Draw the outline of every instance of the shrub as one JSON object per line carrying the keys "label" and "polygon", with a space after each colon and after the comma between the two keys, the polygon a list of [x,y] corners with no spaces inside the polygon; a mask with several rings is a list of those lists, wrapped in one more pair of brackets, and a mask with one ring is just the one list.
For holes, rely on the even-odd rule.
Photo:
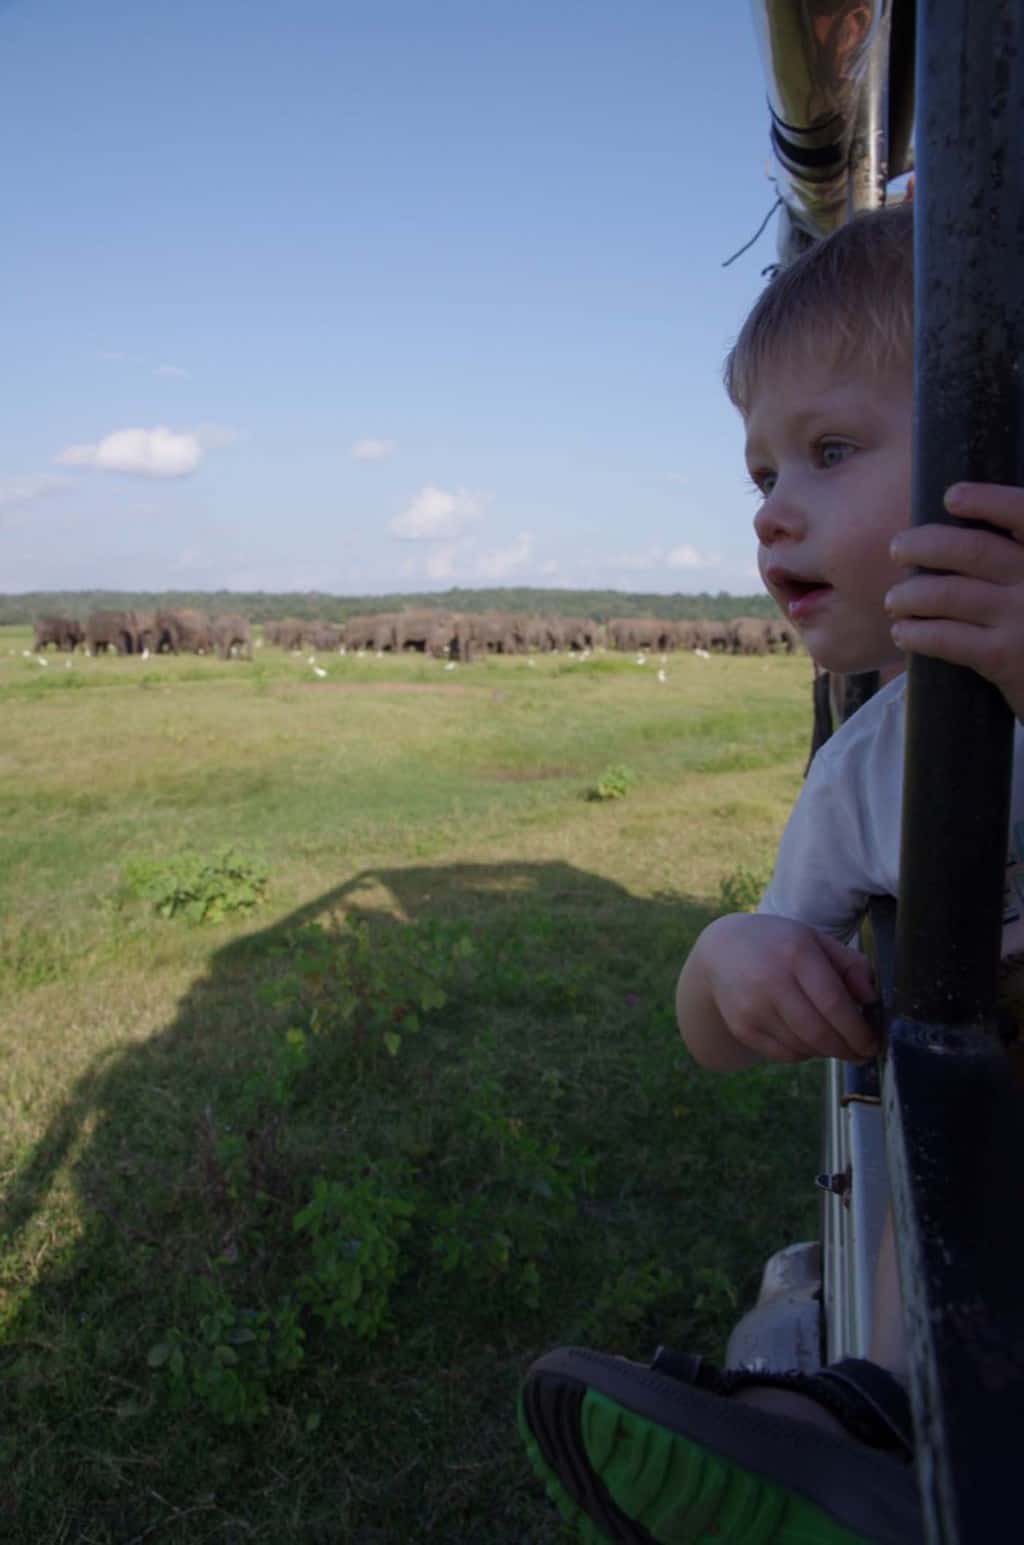
{"label": "shrub", "polygon": [[293,1218],[293,1228],[309,1239],[310,1267],[299,1279],[300,1296],[326,1327],[347,1327],[359,1337],[371,1339],[387,1326],[391,1288],[399,1272],[399,1238],[408,1231],[416,1205],[363,1177],[348,1185],[322,1178],[316,1180],[312,1201]]}
{"label": "shrub", "polygon": [[314,1035],[325,1036],[344,1027],[358,1044],[382,1046],[392,1058],[398,1056],[406,1036],[420,1032],[423,1024],[447,1008],[451,992],[471,965],[475,947],[463,925],[439,923],[428,926],[403,928],[389,942],[373,941],[364,923],[350,923],[337,933],[314,923],[295,931],[281,951],[286,967],[262,995],[272,1003],[291,1009],[301,1003],[311,1010],[309,1027]]}
{"label": "shrub", "polygon": [[729,913],[755,910],[767,885],[767,876],[762,872],[749,869],[741,866],[724,877],[720,886],[720,908],[723,913]]}
{"label": "shrub", "polygon": [[621,765],[614,765],[605,769],[596,783],[587,793],[588,799],[595,801],[606,801],[625,797],[634,782],[634,775],[628,767]]}
{"label": "shrub", "polygon": [[267,870],[261,862],[230,847],[224,847],[209,855],[185,851],[164,860],[141,857],[128,861],[123,874],[123,886],[128,893],[149,901],[159,915],[167,918],[183,916],[192,923],[216,923],[233,914],[251,911],[263,901],[267,886]]}

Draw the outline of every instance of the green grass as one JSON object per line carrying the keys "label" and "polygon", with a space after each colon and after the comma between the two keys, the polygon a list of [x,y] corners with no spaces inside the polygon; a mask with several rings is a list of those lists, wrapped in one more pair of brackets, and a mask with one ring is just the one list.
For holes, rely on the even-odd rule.
{"label": "green grass", "polygon": [[[562,1536],[519,1451],[512,1409],[521,1371],[544,1348],[576,1340],[642,1357],[659,1341],[714,1354],[753,1292],[765,1254],[816,1227],[807,1180],[816,1160],[818,1079],[814,1069],[714,1078],[696,1071],[679,1044],[671,1009],[675,974],[701,926],[766,868],[800,778],[808,731],[808,664],[801,660],[669,659],[666,683],[631,661],[493,660],[450,671],[433,661],[327,658],[324,680],[302,658],[257,651],[257,662],[26,659],[27,630],[0,629],[0,961],[3,1220],[0,1226],[0,1530],[12,1543],[126,1545],[131,1541],[552,1542]],[[187,851],[211,856],[229,844],[261,861],[270,879],[263,906],[209,927],[160,917],[125,877]],[[632,773],[624,797],[594,802],[586,793],[614,766]]]}

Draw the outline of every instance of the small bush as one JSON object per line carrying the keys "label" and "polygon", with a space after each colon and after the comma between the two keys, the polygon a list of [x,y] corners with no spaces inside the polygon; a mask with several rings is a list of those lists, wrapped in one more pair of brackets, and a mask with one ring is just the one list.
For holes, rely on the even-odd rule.
{"label": "small bush", "polygon": [[312,1200],[293,1218],[293,1228],[307,1237],[310,1255],[309,1268],[298,1281],[301,1298],[326,1327],[345,1327],[361,1338],[372,1339],[389,1324],[390,1291],[398,1275],[400,1263],[399,1238],[409,1230],[416,1203],[406,1197],[393,1195],[364,1176],[350,1185],[321,1178],[316,1181]]}
{"label": "small bush", "polygon": [[149,858],[137,858],[129,861],[124,870],[123,885],[126,892],[151,902],[156,912],[166,918],[182,916],[192,923],[216,923],[233,914],[251,911],[263,901],[267,886],[267,871],[262,863],[228,846],[209,855],[185,851],[162,861]]}
{"label": "small bush", "polygon": [[755,910],[768,883],[768,877],[762,872],[749,869],[745,867],[740,867],[726,875],[720,886],[720,908],[723,913],[730,913]]}
{"label": "small bush", "polygon": [[358,1044],[382,1046],[391,1058],[398,1057],[405,1037],[419,1032],[423,1025],[448,1007],[450,994],[473,972],[474,944],[462,924],[438,922],[428,926],[403,928],[389,942],[373,941],[365,924],[354,923],[335,933],[313,923],[296,931],[281,950],[283,970],[261,994],[265,1000],[290,1012],[301,1003],[311,1010],[309,1029],[321,1039],[343,1028]]}
{"label": "small bush", "polygon": [[604,801],[622,798],[628,793],[634,782],[634,775],[628,767],[621,765],[614,765],[605,769],[596,783],[587,793],[587,798],[593,801]]}

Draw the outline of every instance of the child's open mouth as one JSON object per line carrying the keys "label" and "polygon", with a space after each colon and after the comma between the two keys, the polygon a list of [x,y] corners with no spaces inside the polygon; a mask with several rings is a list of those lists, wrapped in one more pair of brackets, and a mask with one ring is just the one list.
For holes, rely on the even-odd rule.
{"label": "child's open mouth", "polygon": [[786,605],[787,614],[793,622],[798,622],[807,618],[810,614],[831,592],[832,586],[820,581],[791,581],[787,586],[788,595]]}
{"label": "child's open mouth", "polygon": [[774,587],[778,598],[792,621],[798,622],[808,617],[811,613],[831,592],[833,587],[822,579],[806,579],[786,571],[769,569],[766,576]]}
{"label": "child's open mouth", "polygon": [[831,586],[810,587],[801,595],[787,602],[787,613],[793,622],[799,622],[808,619],[812,612],[824,600],[831,594]]}

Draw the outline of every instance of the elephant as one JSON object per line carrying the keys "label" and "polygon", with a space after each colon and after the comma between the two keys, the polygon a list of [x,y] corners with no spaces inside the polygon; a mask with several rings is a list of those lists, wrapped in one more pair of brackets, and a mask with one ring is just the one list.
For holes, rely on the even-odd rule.
{"label": "elephant", "polygon": [[738,617],[729,622],[729,633],[732,651],[744,655],[756,655],[768,653],[772,639],[772,624],[768,619],[747,617]]}
{"label": "elephant", "polygon": [[237,614],[223,614],[214,619],[211,626],[211,635],[218,654],[224,660],[232,657],[252,659],[252,635],[250,623],[243,617]]}
{"label": "elephant", "polygon": [[456,658],[464,662],[471,658],[473,645],[473,630],[470,620],[458,614],[431,609],[398,613],[393,619],[394,648],[399,652],[411,649],[437,657]]}
{"label": "elephant", "polygon": [[344,632],[346,649],[360,651],[372,646],[376,621],[374,617],[367,615],[356,615],[346,619],[344,625]]}
{"label": "elephant", "polygon": [[558,618],[534,616],[526,619],[522,630],[522,647],[531,652],[548,652],[564,647],[564,626]]}
{"label": "elephant", "polygon": [[458,659],[461,663],[468,663],[472,658],[474,650],[473,630],[469,618],[453,614],[436,622],[426,641],[425,651],[436,658]]}
{"label": "elephant", "polygon": [[609,619],[606,625],[606,636],[610,647],[621,650],[625,650],[630,647],[631,632],[633,619],[613,617]]}
{"label": "elephant", "polygon": [[725,653],[731,651],[731,639],[728,622],[720,620],[710,619],[707,623],[707,642],[705,646],[709,651]]}
{"label": "elephant", "polygon": [[344,625],[346,647],[350,650],[370,650],[380,653],[393,650],[395,646],[395,633],[397,618],[394,614],[381,613],[356,616],[347,619]]}
{"label": "elephant", "polygon": [[264,625],[263,634],[266,641],[288,651],[301,649],[310,631],[312,625],[299,619],[286,618],[271,621]]}
{"label": "elephant", "polygon": [[394,651],[395,645],[397,616],[391,613],[384,613],[377,616],[372,632],[371,644],[373,649],[378,653]]}
{"label": "elephant", "polygon": [[520,653],[528,648],[529,619],[519,613],[487,612],[474,617],[472,625],[472,641],[486,652],[504,654]]}
{"label": "elephant", "polygon": [[209,619],[203,613],[193,609],[156,611],[154,622],[155,643],[157,651],[175,653],[183,652],[208,653],[212,646],[212,637]]}
{"label": "elephant", "polygon": [[675,625],[676,631],[677,647],[691,651],[697,649],[708,650],[710,643],[710,631],[706,622],[699,619],[688,619],[679,622]]}
{"label": "elephant", "polygon": [[580,618],[564,618],[555,620],[561,631],[564,647],[577,651],[595,648],[600,640],[601,634],[598,625],[590,619]]}
{"label": "elephant", "polygon": [[312,624],[305,636],[313,648],[326,652],[340,649],[344,641],[344,633],[342,627],[336,624],[319,621]]}
{"label": "elephant", "polygon": [[793,653],[800,645],[800,635],[795,626],[786,619],[779,617],[770,620],[768,624],[770,632],[770,648],[778,648],[788,654]]}
{"label": "elephant", "polygon": [[90,653],[95,654],[113,651],[122,654],[137,653],[137,640],[138,618],[133,611],[123,610],[119,611],[98,611],[90,614],[85,625],[85,644]]}
{"label": "elephant", "polygon": [[140,653],[144,651],[156,652],[157,638],[156,615],[151,612],[140,612],[135,614],[136,620],[135,649]]}
{"label": "elephant", "polygon": [[607,634],[609,642],[612,646],[621,650],[639,650],[664,651],[675,647],[676,637],[672,623],[659,619],[647,617],[633,618],[614,618],[607,623]]}
{"label": "elephant", "polygon": [[440,632],[449,632],[454,622],[453,614],[432,609],[422,609],[397,614],[394,623],[394,647],[398,653],[410,649],[420,652],[430,652],[429,643]]}
{"label": "elephant", "polygon": [[483,613],[473,617],[472,634],[474,643],[483,653],[513,653],[515,648],[515,634],[501,614],[495,613]]}
{"label": "elephant", "polygon": [[35,622],[34,649],[41,650],[52,643],[57,649],[73,653],[76,646],[84,642],[85,632],[82,626],[77,620],[64,617],[42,617]]}

